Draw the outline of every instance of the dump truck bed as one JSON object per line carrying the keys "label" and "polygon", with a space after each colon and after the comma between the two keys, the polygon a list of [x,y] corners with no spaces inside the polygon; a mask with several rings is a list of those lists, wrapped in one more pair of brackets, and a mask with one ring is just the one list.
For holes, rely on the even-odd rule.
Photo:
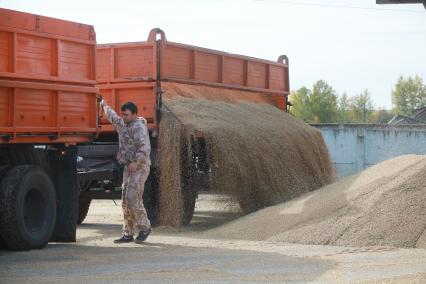
{"label": "dump truck bed", "polygon": [[0,143],[73,143],[90,141],[96,136],[98,115],[96,99],[95,76],[95,56],[96,38],[93,26],[5,9],[0,9]]}
{"label": "dump truck bed", "polygon": [[[103,44],[97,45],[97,80],[100,91],[104,98],[117,110],[122,103],[129,101],[135,102],[139,108],[139,114],[148,120],[150,130],[158,127],[158,109],[161,104],[161,83],[170,82],[207,86],[224,89],[234,89],[259,93],[272,97],[272,101],[275,106],[283,110],[287,109],[287,97],[289,93],[289,79],[288,60],[286,56],[280,56],[277,62],[271,61],[188,45],[167,41],[164,32],[158,29],[152,29],[146,42]],[[113,130],[111,125],[103,118],[102,123],[102,131],[107,132]]]}

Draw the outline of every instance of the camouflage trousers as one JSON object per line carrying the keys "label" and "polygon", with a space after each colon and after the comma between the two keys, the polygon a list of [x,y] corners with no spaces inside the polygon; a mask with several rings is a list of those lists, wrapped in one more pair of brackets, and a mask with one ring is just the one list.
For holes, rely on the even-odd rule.
{"label": "camouflage trousers", "polygon": [[150,166],[139,168],[133,173],[128,172],[127,166],[125,166],[123,174],[122,195],[122,206],[124,218],[123,233],[127,235],[133,235],[135,229],[137,229],[136,234],[140,231],[146,231],[151,228],[150,220],[148,219],[146,210],[143,203],[144,186],[149,174]]}

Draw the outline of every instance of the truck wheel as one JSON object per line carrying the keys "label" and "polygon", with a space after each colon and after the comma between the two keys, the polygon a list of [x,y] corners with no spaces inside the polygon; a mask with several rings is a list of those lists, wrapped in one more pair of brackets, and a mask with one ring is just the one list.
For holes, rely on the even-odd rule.
{"label": "truck wheel", "polygon": [[[181,188],[181,192],[182,206],[181,204],[182,212],[182,216],[181,225],[185,226],[189,224],[192,218],[194,213],[196,200],[198,195],[197,180],[198,175],[198,171],[196,167],[196,159],[193,152],[194,142],[192,142],[191,145],[185,145],[183,149],[182,158],[182,162],[181,166],[182,170],[181,176],[182,182]],[[190,156],[188,152],[191,147],[193,149]]]}
{"label": "truck wheel", "polygon": [[40,168],[36,166],[20,165],[11,169],[6,173],[1,182],[0,201],[0,235],[6,247],[12,250],[26,250],[44,247],[48,242],[52,234],[56,220],[56,199],[54,187],[48,175]]}
{"label": "truck wheel", "polygon": [[90,199],[84,198],[80,198],[79,201],[79,209],[78,213],[77,224],[81,225],[86,217],[88,213],[90,206],[92,200]]}
{"label": "truck wheel", "polygon": [[150,221],[152,226],[153,226],[157,225],[158,221],[158,208],[159,204],[158,197],[158,182],[156,174],[156,170],[152,167],[151,170],[146,182],[145,185],[143,197],[144,206],[147,212],[148,218]]}
{"label": "truck wheel", "polygon": [[[0,193],[1,191],[1,182],[4,176],[10,168],[10,166],[0,166]],[[0,237],[0,249],[6,248],[5,247],[4,242],[1,237],[1,234]]]}
{"label": "truck wheel", "polygon": [[197,196],[197,192],[192,189],[188,189],[183,191],[183,212],[182,225],[185,226],[189,224],[192,219],[194,213]]}
{"label": "truck wheel", "polygon": [[78,209],[77,224],[81,225],[85,219],[88,213],[89,209],[92,199],[86,197],[82,197],[82,193],[83,194],[89,190],[90,190],[93,181],[89,181],[81,182],[81,180],[79,184],[80,190],[79,205]]}
{"label": "truck wheel", "polygon": [[182,217],[182,225],[185,226],[189,224],[192,219],[194,212],[195,208],[196,200],[198,196],[198,190],[197,185],[195,182],[196,175],[193,170],[189,179],[187,176],[184,176],[184,180],[182,188],[181,187],[182,193],[181,192],[182,200],[182,210],[183,208]]}

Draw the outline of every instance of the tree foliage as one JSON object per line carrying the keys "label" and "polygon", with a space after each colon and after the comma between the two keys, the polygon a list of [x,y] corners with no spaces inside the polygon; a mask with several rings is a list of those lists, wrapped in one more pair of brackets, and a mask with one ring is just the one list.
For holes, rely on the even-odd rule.
{"label": "tree foliage", "polygon": [[423,81],[420,77],[416,75],[415,77],[411,77],[405,78],[403,76],[399,77],[392,92],[392,102],[395,113],[407,116],[411,116],[414,110],[426,106],[426,87],[423,83]]}
{"label": "tree foliage", "polygon": [[374,123],[383,124],[387,123],[393,118],[395,114],[390,110],[386,110],[382,108],[377,109],[379,110],[374,110],[370,117],[368,122],[370,123]]}
{"label": "tree foliage", "polygon": [[355,96],[351,97],[350,102],[349,109],[351,116],[351,122],[360,123],[366,123],[370,121],[370,118],[374,110],[374,106],[372,101],[368,90],[364,90],[359,94]]}
{"label": "tree foliage", "polygon": [[290,97],[293,106],[291,109],[292,114],[301,119],[307,122],[313,122],[317,123],[322,122],[334,122],[337,118],[337,97],[336,93],[331,86],[324,81],[320,80],[314,84],[312,90],[305,87],[303,87],[293,93]]}
{"label": "tree foliage", "polygon": [[412,116],[414,110],[422,107],[426,107],[426,87],[419,76],[405,78],[401,76],[396,83],[392,93],[392,100],[394,107],[392,111],[381,109],[374,109],[374,104],[371,97],[370,92],[366,89],[354,96],[350,96],[344,92],[340,97],[329,84],[322,80],[317,81],[311,88],[303,87],[293,92],[290,97],[292,103],[291,112],[294,116],[303,120],[309,123],[387,123],[396,113],[408,116]]}
{"label": "tree foliage", "polygon": [[310,121],[311,117],[311,112],[309,108],[310,104],[310,99],[311,91],[305,87],[303,87],[298,90],[293,92],[290,96],[290,99],[293,106],[291,108],[291,112],[294,116],[303,120],[304,121]]}
{"label": "tree foliage", "polygon": [[349,116],[350,100],[350,99],[346,93],[344,93],[338,100],[338,121],[336,122],[344,123],[348,123],[351,121]]}

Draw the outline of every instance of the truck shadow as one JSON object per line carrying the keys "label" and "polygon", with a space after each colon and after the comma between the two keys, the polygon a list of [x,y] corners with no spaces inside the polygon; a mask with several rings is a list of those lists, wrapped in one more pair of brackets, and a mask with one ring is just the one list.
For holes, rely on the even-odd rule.
{"label": "truck shadow", "polygon": [[154,281],[158,283],[172,282],[187,283],[201,281],[235,283],[243,281],[265,282],[274,281],[311,281],[320,277],[328,271],[336,267],[336,262],[317,258],[304,258],[288,256],[279,253],[263,252],[242,249],[206,247],[196,247],[189,244],[183,245],[148,242],[142,245],[130,244],[118,245],[112,244],[96,244],[84,243],[80,242],[74,243],[50,243],[45,249],[22,252],[0,252],[0,267],[6,267],[0,271],[0,278],[6,283],[13,282],[17,283],[22,282],[44,283],[60,279],[65,283],[111,282],[143,281]]}

